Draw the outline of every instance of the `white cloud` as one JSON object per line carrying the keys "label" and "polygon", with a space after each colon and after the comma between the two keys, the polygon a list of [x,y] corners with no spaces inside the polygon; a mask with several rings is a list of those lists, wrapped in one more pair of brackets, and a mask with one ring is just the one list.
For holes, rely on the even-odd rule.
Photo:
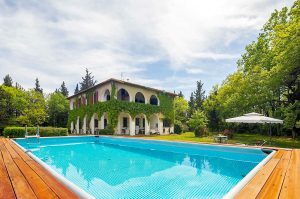
{"label": "white cloud", "polygon": [[[204,74],[206,69],[198,61],[216,61],[235,60],[241,52],[231,45],[249,38],[249,34],[257,33],[274,8],[280,8],[287,2],[268,0],[255,0],[251,1],[231,0],[214,0],[210,1],[196,0],[174,0],[152,1],[143,0],[105,1],[90,0],[84,1],[14,1],[0,1],[0,77],[8,73],[17,81],[25,87],[33,87],[35,77],[39,77],[40,81],[46,92],[52,91],[60,85],[64,79],[68,85],[72,85],[71,91],[84,72],[83,66],[90,68],[98,81],[113,77],[120,78],[120,73],[124,72],[133,81],[161,88],[177,88],[176,84],[187,84],[179,82],[184,78],[165,72],[165,79],[161,80],[152,74],[154,70],[147,69],[147,65],[164,60],[168,63],[162,66],[174,71],[183,71],[191,75]],[[189,82],[196,77],[189,77],[185,80]],[[158,69],[157,73],[163,71]]]}

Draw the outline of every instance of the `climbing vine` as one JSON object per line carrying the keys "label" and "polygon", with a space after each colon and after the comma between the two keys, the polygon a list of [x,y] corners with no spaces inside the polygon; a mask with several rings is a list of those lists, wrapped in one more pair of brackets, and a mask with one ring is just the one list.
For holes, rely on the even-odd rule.
{"label": "climbing vine", "polygon": [[[133,118],[140,114],[145,114],[148,120],[152,114],[161,113],[168,119],[173,123],[175,116],[174,117],[173,98],[165,93],[159,93],[158,96],[160,102],[159,106],[148,104],[137,103],[133,102],[121,101],[117,100],[115,96],[116,94],[116,89],[114,83],[112,83],[111,99],[109,101],[101,102],[97,102],[93,104],[88,103],[87,105],[76,108],[70,111],[68,121],[68,126],[70,126],[71,122],[75,123],[78,116],[81,122],[86,115],[89,122],[94,113],[98,113],[97,114],[99,118],[105,113],[107,113],[108,119],[108,123],[111,128],[115,128],[118,123],[118,115],[122,112],[128,113]],[[87,101],[90,102],[90,98],[94,95],[87,94]]]}

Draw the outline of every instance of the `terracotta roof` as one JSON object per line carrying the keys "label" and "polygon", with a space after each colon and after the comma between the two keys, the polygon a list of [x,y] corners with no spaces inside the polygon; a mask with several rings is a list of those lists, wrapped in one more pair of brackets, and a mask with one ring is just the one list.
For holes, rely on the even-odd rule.
{"label": "terracotta roof", "polygon": [[124,84],[132,86],[141,88],[158,92],[162,92],[172,96],[177,96],[177,94],[171,92],[167,92],[163,90],[153,88],[145,86],[139,84],[133,83],[126,81],[119,80],[117,79],[111,78],[109,79],[99,83],[94,86],[79,92],[78,93],[71,96],[66,99],[70,99],[74,97],[82,94],[90,90],[92,90],[100,86],[113,81],[114,82],[121,83],[119,84]]}

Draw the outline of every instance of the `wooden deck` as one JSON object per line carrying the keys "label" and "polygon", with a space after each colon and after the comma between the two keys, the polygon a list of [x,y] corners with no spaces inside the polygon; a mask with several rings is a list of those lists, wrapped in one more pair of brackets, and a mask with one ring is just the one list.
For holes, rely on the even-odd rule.
{"label": "wooden deck", "polygon": [[2,138],[0,136],[0,199],[7,199],[20,198],[24,199],[31,198],[29,199],[39,198],[43,199],[50,198],[80,198],[76,195],[61,183],[51,174],[47,171],[24,152],[16,145],[8,139]]}
{"label": "wooden deck", "polygon": [[254,177],[239,193],[236,197],[236,199],[255,198],[273,199],[277,198],[292,199],[300,198],[300,149],[288,150],[284,150],[280,149],[275,154],[266,164]]}

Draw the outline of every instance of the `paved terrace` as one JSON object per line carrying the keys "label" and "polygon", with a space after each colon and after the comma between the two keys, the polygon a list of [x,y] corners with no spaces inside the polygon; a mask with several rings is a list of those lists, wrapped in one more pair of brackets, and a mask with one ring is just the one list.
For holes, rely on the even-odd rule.
{"label": "paved terrace", "polygon": [[[10,199],[11,198],[78,198],[78,197],[41,166],[25,153],[16,145],[8,139],[0,138],[0,198]],[[268,198],[272,199],[279,198],[288,198],[286,199],[300,198],[300,149],[295,149],[291,150],[285,149],[279,149],[275,154],[254,177],[238,194],[236,198],[240,199],[249,198]]]}

